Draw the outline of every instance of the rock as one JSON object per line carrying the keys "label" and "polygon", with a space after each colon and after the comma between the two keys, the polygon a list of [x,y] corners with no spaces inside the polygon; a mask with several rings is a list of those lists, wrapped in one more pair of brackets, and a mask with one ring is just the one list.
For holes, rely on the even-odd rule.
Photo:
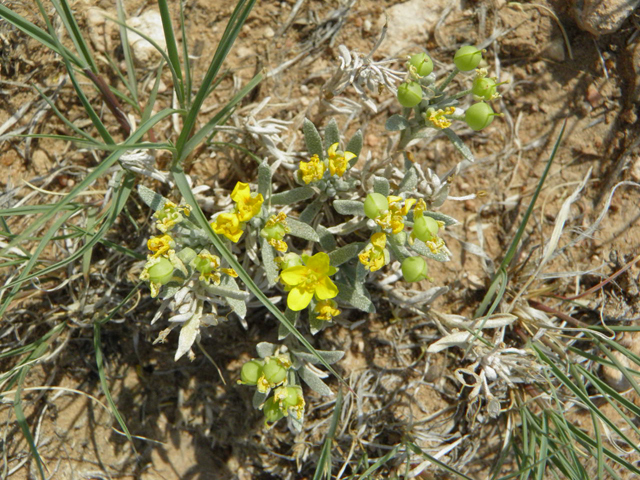
{"label": "rock", "polygon": [[[138,30],[156,42],[162,49],[166,49],[166,45],[160,13],[153,10],[148,10],[137,17],[133,17],[127,20],[127,25]],[[148,67],[159,61],[161,56],[157,49],[145,39],[130,30],[128,33],[128,39],[135,61],[142,66]]]}
{"label": "rock", "polygon": [[[394,55],[415,53],[420,43],[426,43],[428,32],[435,27],[445,7],[456,9],[460,9],[460,1],[436,0],[409,0],[409,1],[395,5],[385,11],[378,20],[377,28],[381,28],[386,23],[388,28],[385,39],[381,46],[380,51]],[[448,4],[456,4],[451,7]]]}
{"label": "rock", "polygon": [[622,24],[640,4],[640,0],[573,0],[573,9],[574,15],[579,27],[584,30],[597,36],[616,32]]}
{"label": "rock", "polygon": [[107,16],[116,16],[111,13],[96,7],[91,7],[87,10],[86,17],[87,27],[89,38],[96,50],[97,51],[104,54],[113,50],[113,42],[112,35],[117,33],[117,25],[112,22],[107,21]]}

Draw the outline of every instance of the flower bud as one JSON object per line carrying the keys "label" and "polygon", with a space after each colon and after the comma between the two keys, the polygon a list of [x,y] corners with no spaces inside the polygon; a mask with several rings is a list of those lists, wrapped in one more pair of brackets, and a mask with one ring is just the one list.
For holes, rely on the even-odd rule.
{"label": "flower bud", "polygon": [[439,229],[439,226],[436,220],[427,216],[423,216],[416,219],[414,223],[413,233],[415,237],[425,242],[429,241],[433,241],[434,237],[436,237]]}
{"label": "flower bud", "polygon": [[418,105],[422,100],[422,88],[419,83],[415,82],[406,82],[401,84],[398,88],[397,97],[400,104],[404,107],[410,108]]}
{"label": "flower bud", "polygon": [[387,211],[389,207],[388,199],[383,195],[378,193],[371,193],[367,195],[364,204],[364,209],[365,215],[371,219],[376,219]]}
{"label": "flower bud", "polygon": [[297,253],[290,252],[280,257],[276,258],[276,261],[281,269],[281,270],[285,270],[292,267],[299,266],[303,266],[302,258]]}
{"label": "flower bud", "polygon": [[263,407],[263,411],[265,418],[265,423],[274,423],[283,418],[284,416],[283,412],[280,409],[279,405],[272,396],[264,403]]}
{"label": "flower bud", "polygon": [[266,226],[261,230],[260,235],[264,238],[268,239],[281,240],[283,239],[286,233],[286,227],[281,223],[277,223],[268,227]]}
{"label": "flower bud", "polygon": [[474,46],[467,45],[462,47],[457,50],[454,56],[454,63],[458,70],[463,71],[470,71],[476,68],[480,63],[482,59],[482,52]]}
{"label": "flower bud", "polygon": [[163,285],[167,284],[172,279],[173,275],[174,267],[170,260],[164,257],[158,257],[156,262],[148,268],[149,281],[152,283]]}
{"label": "flower bud", "polygon": [[270,358],[264,365],[262,368],[262,372],[265,378],[271,386],[277,385],[281,383],[285,380],[287,372],[286,368],[283,367],[280,362],[273,358]]}
{"label": "flower bud", "polygon": [[433,63],[430,57],[425,53],[417,53],[410,58],[409,64],[415,68],[418,75],[422,77],[429,75],[433,70]]}
{"label": "flower bud", "polygon": [[414,282],[423,280],[428,278],[427,271],[427,264],[423,257],[415,256],[417,257],[407,257],[402,263],[402,271],[404,279],[409,282]]}
{"label": "flower bud", "polygon": [[262,367],[261,363],[255,360],[250,361],[245,363],[241,370],[241,383],[248,385],[255,385],[262,374]]}
{"label": "flower bud", "polygon": [[468,108],[465,114],[465,121],[471,129],[478,131],[485,128],[491,124],[495,115],[496,115],[488,104],[484,102],[478,102]]}
{"label": "flower bud", "polygon": [[489,100],[493,99],[496,93],[496,87],[497,85],[494,79],[487,77],[476,77],[473,82],[472,87],[472,94],[485,100]]}

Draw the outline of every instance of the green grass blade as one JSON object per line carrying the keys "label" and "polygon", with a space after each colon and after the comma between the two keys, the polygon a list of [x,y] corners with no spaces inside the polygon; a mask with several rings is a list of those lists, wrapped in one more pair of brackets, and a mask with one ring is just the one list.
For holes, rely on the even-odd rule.
{"label": "green grass blade", "polygon": [[182,51],[184,75],[184,82],[185,100],[186,102],[185,107],[188,109],[191,103],[192,88],[191,67],[189,55],[188,41],[188,37],[185,26],[184,6],[182,2],[179,2],[180,25],[182,38]]}
{"label": "green grass blade", "polygon": [[192,207],[192,219],[203,229],[218,252],[229,264],[231,268],[235,270],[239,277],[256,297],[295,337],[307,350],[317,358],[322,365],[342,383],[349,388],[345,381],[331,366],[322,356],[318,354],[314,348],[295,327],[287,317],[271,302],[267,296],[255,283],[251,277],[228,249],[215,232],[211,228],[204,214],[200,208],[190,187],[184,172],[177,166],[171,169],[176,184],[185,201]]}
{"label": "green grass blade", "polygon": [[[506,271],[517,251],[521,238],[524,234],[526,226],[534,208],[536,202],[544,184],[556,155],[563,137],[567,122],[565,120],[554,146],[549,159],[531,200],[514,238],[498,269],[491,282],[491,287],[498,279],[498,272]],[[484,309],[478,308],[474,317],[475,318],[485,315],[486,307]],[[489,294],[490,288],[485,296],[480,306],[488,305],[491,301],[486,298]]]}
{"label": "green grass blade", "polygon": [[342,389],[339,389],[336,400],[335,406],[330,425],[318,462],[316,470],[314,474],[313,480],[322,480],[320,479],[330,480],[331,478],[332,465],[331,450],[342,409],[343,400]]}
{"label": "green grass blade", "polygon": [[[24,33],[38,41],[46,47],[61,55],[63,53],[58,49],[62,46],[53,39],[51,35],[42,29],[11,10],[3,4],[0,3],[0,16],[10,24],[14,26]],[[65,55],[70,59],[72,63],[81,68],[87,67],[76,55],[65,47],[62,47]]]}
{"label": "green grass blade", "polygon": [[106,317],[94,323],[94,348],[97,367],[102,388],[112,413],[131,444],[133,449],[137,454],[133,440],[127,426],[116,405],[111,394],[108,384],[104,367],[104,358],[101,346],[101,325],[111,320],[116,313],[131,299],[138,290],[142,283],[140,282],[133,288],[120,304],[115,307]]}
{"label": "green grass blade", "polygon": [[186,92],[184,86],[183,75],[181,69],[181,64],[178,52],[177,42],[175,37],[167,0],[158,0],[158,6],[162,22],[166,46],[167,46],[168,61],[176,75],[178,82],[175,86],[175,90],[180,104],[183,108],[186,108],[187,102],[186,96],[190,96],[190,92]]}
{"label": "green grass blade", "polygon": [[123,143],[97,167],[67,195],[51,209],[30,225],[18,236],[0,251],[0,255],[6,254],[8,250],[20,243],[29,237],[32,233],[40,228],[67,205],[71,203],[73,199],[88,188],[94,181],[107,172],[108,169],[134,144],[150,129],[158,122],[176,112],[174,109],[164,109],[156,114],[146,122],[140,125],[138,129]]}
{"label": "green grass blade", "polygon": [[220,69],[222,64],[254,5],[256,0],[239,0],[228,22],[219,44],[205,76],[184,121],[183,128],[176,144],[179,155],[175,160],[176,163],[183,161],[187,156],[183,154],[183,150],[196,124],[197,115],[198,115],[209,91],[209,86],[211,85]]}
{"label": "green grass blade", "polygon": [[[83,257],[87,251],[90,251],[96,243],[100,242],[109,229],[115,222],[120,213],[124,207],[133,187],[135,176],[128,172],[114,196],[114,203],[108,214],[108,218],[94,234],[86,232],[86,236],[91,238],[80,248],[67,257],[50,266],[19,278],[0,287],[0,291],[6,288],[18,288],[25,282],[37,277],[49,274]],[[44,238],[40,245],[46,245]],[[22,272],[31,270],[26,268]],[[70,211],[70,215],[74,213]],[[31,258],[36,258],[35,255]]]}
{"label": "green grass blade", "polygon": [[[137,79],[133,57],[128,39],[128,33],[127,29],[120,25],[120,36],[124,59],[127,70],[127,74],[128,82],[124,82],[128,89],[136,105],[139,105],[139,100],[137,90]],[[122,24],[126,24],[126,14],[122,0],[117,0],[116,4],[118,19]]]}
{"label": "green grass blade", "polygon": [[50,0],[56,10],[66,29],[68,34],[77,50],[80,54],[86,65],[96,74],[99,72],[90,50],[81,33],[72,11],[67,0]]}
{"label": "green grass blade", "polygon": [[241,101],[264,77],[261,73],[257,75],[249,82],[233,97],[229,101],[221,110],[217,112],[215,116],[202,127],[186,144],[182,152],[182,157],[185,158],[208,136],[224,117],[228,115],[237,103]]}

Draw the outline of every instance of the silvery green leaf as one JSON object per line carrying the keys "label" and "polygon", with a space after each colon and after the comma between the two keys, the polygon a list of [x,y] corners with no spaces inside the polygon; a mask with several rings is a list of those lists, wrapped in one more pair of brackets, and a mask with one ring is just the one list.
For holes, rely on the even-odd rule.
{"label": "silvery green leaf", "polygon": [[336,191],[345,192],[355,190],[356,186],[360,184],[360,182],[352,178],[333,178],[332,180]]}
{"label": "silvery green leaf", "polygon": [[351,200],[335,200],[333,203],[334,209],[339,213],[343,215],[364,216],[364,203],[359,201]]}
{"label": "silvery green leaf", "polygon": [[303,222],[307,224],[310,224],[321,209],[323,204],[321,197],[317,197],[317,198],[307,205],[299,217],[299,221]]}
{"label": "silvery green leaf", "polygon": [[472,153],[469,149],[455,132],[449,128],[446,128],[442,130],[466,160],[474,163],[475,159]]}
{"label": "silvery green leaf", "polygon": [[[337,362],[343,358],[345,352],[341,351],[329,351],[317,350],[316,352],[322,357],[323,357],[328,364],[333,364]],[[292,351],[291,353],[297,357],[309,363],[314,364],[320,364],[320,362],[316,356],[307,352],[301,351]]]}
{"label": "silvery green leaf", "polygon": [[298,371],[298,374],[312,390],[321,395],[328,396],[333,395],[333,393],[329,387],[311,370],[306,366]]}
{"label": "silvery green leaf", "polygon": [[340,133],[336,121],[332,118],[328,123],[325,128],[324,135],[325,142],[327,149],[332,145],[340,142]]}
{"label": "silvery green leaf", "polygon": [[364,243],[357,242],[342,247],[330,253],[329,252],[330,264],[333,266],[338,266],[343,264],[347,262],[353,258],[364,248]]}
{"label": "silvery green leaf", "polygon": [[155,211],[161,209],[169,200],[161,195],[146,187],[142,185],[138,185],[138,193],[143,202],[148,206]]}
{"label": "silvery green leaf", "polygon": [[314,196],[316,193],[314,189],[308,186],[301,187],[295,188],[287,191],[274,194],[271,197],[271,205],[290,205],[302,201],[306,200]]}
{"label": "silvery green leaf", "polygon": [[428,216],[436,220],[441,221],[448,227],[448,226],[455,225],[459,223],[456,219],[447,215],[443,214],[439,212],[428,211],[424,211],[424,215]]}
{"label": "silvery green leaf", "polygon": [[163,300],[168,299],[174,297],[177,292],[181,289],[182,285],[176,285],[167,285],[163,286],[160,292],[158,297]]}
{"label": "silvery green leaf", "polygon": [[311,314],[309,316],[310,333],[314,336],[325,328],[332,323],[324,320],[318,319],[315,315]]}
{"label": "silvery green leaf", "polygon": [[335,283],[339,290],[337,298],[342,301],[349,304],[358,309],[365,312],[371,313],[375,312],[375,306],[367,295],[366,291],[359,292],[353,287],[341,282],[336,282]]}
{"label": "silvery green leaf", "polygon": [[325,157],[323,144],[320,136],[315,126],[312,122],[305,118],[303,125],[303,131],[308,152],[309,152],[310,156],[314,155],[318,155],[321,160]]}
{"label": "silvery green leaf", "polygon": [[373,177],[374,183],[373,187],[375,192],[385,196],[389,195],[390,188],[388,180],[383,177],[375,176]]}
{"label": "silvery green leaf", "polygon": [[415,239],[413,245],[410,246],[410,249],[419,254],[426,257],[439,262],[446,262],[450,261],[450,257],[445,251],[435,254],[428,248],[424,242],[418,239]]}
{"label": "silvery green leaf", "polygon": [[398,193],[409,192],[413,192],[417,186],[418,180],[418,176],[415,168],[412,164],[411,167],[406,171],[405,175],[398,188]]}
{"label": "silvery green leaf", "polygon": [[296,220],[292,218],[287,218],[287,225],[289,226],[291,235],[311,241],[318,242],[320,241],[318,234],[311,226],[306,223]]}
{"label": "silvery green leaf", "polygon": [[277,282],[279,271],[277,264],[275,262],[275,256],[274,254],[275,250],[272,246],[268,244],[267,240],[261,237],[261,254],[263,262],[263,267],[268,281],[269,287],[274,286]]}
{"label": "silvery green leaf", "polygon": [[271,189],[272,181],[272,173],[270,168],[266,160],[259,165],[258,170],[258,193],[262,194],[266,201],[268,200]]}
{"label": "silvery green leaf", "polygon": [[249,297],[249,293],[238,289],[236,285],[235,289],[232,287],[227,287],[212,285],[208,285],[204,288],[209,295],[218,296],[226,299],[231,298],[237,300],[243,301],[247,301]]}
{"label": "silvery green leaf", "polygon": [[410,124],[408,120],[404,117],[400,115],[396,114],[388,118],[385,124],[385,128],[389,131],[400,131],[409,128]]}
{"label": "silvery green leaf", "polygon": [[268,342],[261,342],[256,345],[256,351],[260,358],[265,358],[274,355],[277,347],[276,345]]}
{"label": "silvery green leaf", "polygon": [[335,238],[327,228],[319,224],[316,230],[318,234],[320,240],[320,244],[324,251],[332,251],[336,249],[336,242]]}
{"label": "silvery green leaf", "polygon": [[190,350],[199,333],[200,325],[200,315],[195,315],[182,325],[180,332],[178,346],[174,359],[175,362]]}
{"label": "silvery green leaf", "polygon": [[410,252],[409,252],[404,245],[400,245],[395,240],[394,236],[388,236],[387,246],[396,259],[400,262],[402,262],[408,257],[412,256]]}
{"label": "silvery green leaf", "polygon": [[[284,316],[289,320],[291,324],[295,327],[297,322],[299,318],[300,312],[291,310],[287,307],[284,312]],[[280,341],[287,337],[291,333],[284,324],[280,322],[278,332],[278,340]]]}
{"label": "silvery green leaf", "polygon": [[[236,299],[228,296],[224,298],[226,302],[231,308],[240,318],[244,319],[247,312],[247,308],[245,300]],[[238,286],[234,278],[228,275],[223,275],[221,281],[221,286],[234,290],[240,293],[245,294]]]}
{"label": "silvery green leaf", "polygon": [[261,409],[268,396],[267,393],[263,393],[259,392],[256,388],[252,401],[253,407],[256,409]]}
{"label": "silvery green leaf", "polygon": [[290,429],[297,433],[301,432],[303,427],[304,413],[302,417],[299,420],[295,414],[290,414],[285,418],[287,418],[287,422]]}
{"label": "silvery green leaf", "polygon": [[349,162],[351,168],[356,162],[361,152],[363,143],[363,138],[362,133],[359,129],[352,137],[349,141],[346,147],[346,151],[353,153],[357,156]]}

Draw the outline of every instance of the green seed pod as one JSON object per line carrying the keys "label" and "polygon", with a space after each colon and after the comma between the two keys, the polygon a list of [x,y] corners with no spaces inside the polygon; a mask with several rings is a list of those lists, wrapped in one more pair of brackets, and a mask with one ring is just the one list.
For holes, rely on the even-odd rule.
{"label": "green seed pod", "polygon": [[163,285],[167,284],[172,279],[173,275],[174,267],[170,260],[164,257],[158,257],[157,262],[152,266],[148,270],[149,277],[149,281],[152,283]]}
{"label": "green seed pod", "polygon": [[413,55],[410,59],[409,64],[416,68],[416,72],[420,77],[428,76],[433,70],[433,63],[431,58],[425,53],[418,53]]}
{"label": "green seed pod", "polygon": [[275,359],[271,358],[263,365],[262,370],[264,376],[271,386],[277,385],[283,382],[286,378],[287,370]]}
{"label": "green seed pod", "polygon": [[488,104],[484,102],[478,102],[468,108],[465,114],[465,121],[469,126],[469,127],[475,131],[482,130],[491,124],[495,115],[496,115]]}
{"label": "green seed pod", "polygon": [[486,100],[492,100],[497,90],[497,85],[494,79],[487,77],[476,77],[473,82],[472,87],[472,91],[473,95],[482,98]]}
{"label": "green seed pod", "polygon": [[406,82],[401,84],[398,88],[397,97],[400,104],[404,107],[411,108],[417,106],[422,100],[422,88],[419,83],[415,82]]}
{"label": "green seed pod", "polygon": [[469,46],[464,46],[458,49],[454,56],[454,63],[458,70],[463,71],[470,71],[476,68],[480,63],[482,59],[482,52],[474,46],[467,45]]}
{"label": "green seed pod", "polygon": [[262,374],[262,364],[255,360],[251,360],[243,365],[241,372],[241,383],[248,385],[255,385]]}
{"label": "green seed pod", "polygon": [[281,259],[279,263],[281,269],[284,270],[291,267],[300,266],[303,264],[302,259],[297,253],[290,252],[278,258]]}
{"label": "green seed pod", "polygon": [[423,216],[416,219],[415,220],[413,229],[413,233],[415,237],[425,242],[432,241],[437,235],[439,228],[437,221],[430,217],[426,216]]}
{"label": "green seed pod", "polygon": [[270,227],[266,227],[261,230],[260,235],[264,238],[269,239],[282,240],[286,234],[286,230],[283,224],[278,223]]}
{"label": "green seed pod", "polygon": [[271,397],[264,403],[263,407],[263,411],[265,418],[265,423],[274,423],[283,418],[284,415],[275,399]]}
{"label": "green seed pod", "polygon": [[427,271],[428,273],[427,264],[423,257],[415,256],[417,257],[407,257],[402,263],[402,271],[404,279],[409,282],[414,282],[422,280],[428,278]]}
{"label": "green seed pod", "polygon": [[371,193],[367,195],[364,203],[364,207],[365,215],[371,219],[375,219],[386,212],[389,208],[389,204],[387,199],[384,195],[377,193]]}
{"label": "green seed pod", "polygon": [[285,408],[293,407],[298,405],[299,401],[302,396],[302,391],[301,387],[297,386],[291,387],[286,387],[286,395],[282,399],[282,403]]}

